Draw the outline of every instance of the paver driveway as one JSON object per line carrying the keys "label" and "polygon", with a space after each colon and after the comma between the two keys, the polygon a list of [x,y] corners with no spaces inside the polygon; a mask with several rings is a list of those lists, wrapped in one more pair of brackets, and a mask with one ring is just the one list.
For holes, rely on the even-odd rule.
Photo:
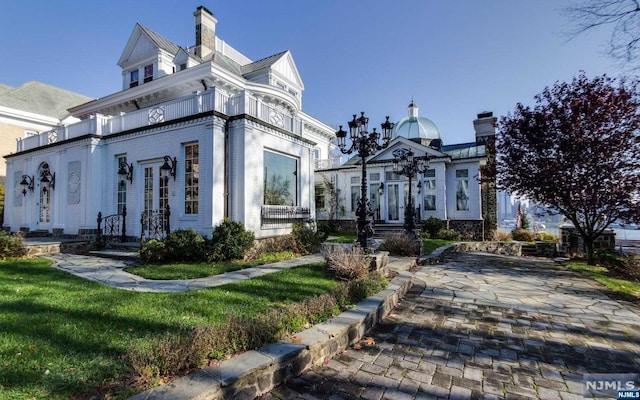
{"label": "paver driveway", "polygon": [[472,253],[451,255],[443,264],[423,267],[415,273],[414,287],[401,304],[363,341],[331,360],[265,395],[266,399],[431,399],[583,399],[582,378],[584,373],[640,373],[640,309],[636,306],[607,297],[602,286],[549,261]]}

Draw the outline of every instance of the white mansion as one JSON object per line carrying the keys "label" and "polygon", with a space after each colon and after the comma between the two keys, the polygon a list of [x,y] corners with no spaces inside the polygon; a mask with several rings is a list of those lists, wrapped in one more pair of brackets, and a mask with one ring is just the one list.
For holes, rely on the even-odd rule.
{"label": "white mansion", "polygon": [[[494,145],[497,118],[490,112],[480,113],[473,122],[475,133],[475,141],[467,143],[445,145],[436,124],[427,118],[419,116],[417,105],[412,101],[408,108],[408,115],[395,124],[391,140],[387,148],[380,150],[367,159],[367,192],[376,223],[403,224],[409,193],[409,178],[394,172],[394,154],[403,149],[411,150],[416,157],[428,159],[428,167],[425,172],[413,178],[411,182],[411,196],[415,205],[416,225],[420,226],[420,221],[432,217],[447,221],[449,227],[477,240],[490,239],[497,226],[497,214],[495,176],[491,176],[491,166],[495,162]],[[332,160],[318,162],[316,168],[316,214],[318,219],[338,221],[353,221],[361,193],[361,161],[359,156],[355,156],[341,165]]]}
{"label": "white mansion", "polygon": [[165,230],[191,227],[206,235],[226,217],[241,222],[259,238],[288,232],[293,219],[314,218],[314,159],[329,159],[335,130],[304,112],[301,106],[304,86],[290,52],[285,51],[254,62],[216,36],[216,18],[203,6],[195,11],[195,46],[182,48],[140,24],[135,26],[118,62],[122,70],[122,91],[70,108],[70,114],[81,121],[18,140],[16,152],[5,156],[7,167],[7,189],[4,226],[12,231],[38,231],[74,235],[95,230],[98,216],[120,215],[117,230],[126,222],[126,236],[133,237]]}

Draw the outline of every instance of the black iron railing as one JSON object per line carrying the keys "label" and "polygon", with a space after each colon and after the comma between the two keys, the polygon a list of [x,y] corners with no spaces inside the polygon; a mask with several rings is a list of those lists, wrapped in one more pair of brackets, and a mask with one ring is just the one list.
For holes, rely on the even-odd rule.
{"label": "black iron railing", "polygon": [[264,205],[261,208],[261,227],[266,228],[286,227],[296,222],[309,220],[311,215],[310,209],[302,207],[294,206]]}
{"label": "black iron railing", "polygon": [[141,232],[141,243],[143,243],[149,239],[161,239],[170,233],[170,208],[168,204],[164,210],[150,210],[142,213],[140,222],[142,227]]}
{"label": "black iron railing", "polygon": [[103,217],[101,212],[98,213],[97,224],[98,222],[98,241],[113,242],[118,242],[116,241],[125,242],[126,240],[126,206],[124,206],[121,214],[114,214],[104,217]]}

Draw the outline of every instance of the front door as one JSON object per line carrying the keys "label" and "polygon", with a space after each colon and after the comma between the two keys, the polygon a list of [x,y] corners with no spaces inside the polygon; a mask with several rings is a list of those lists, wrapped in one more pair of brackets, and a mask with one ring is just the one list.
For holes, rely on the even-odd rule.
{"label": "front door", "polygon": [[[405,211],[409,201],[409,182],[398,182],[396,183],[389,183],[387,186],[387,217],[386,221],[390,223],[404,223],[405,217]],[[412,190],[413,204],[414,208],[420,207],[419,206],[416,200],[417,194],[417,187],[415,182],[412,182]],[[418,218],[417,212],[415,216],[416,222]]]}
{"label": "front door", "polygon": [[386,221],[390,223],[402,223],[404,219],[403,213],[404,209],[403,201],[401,197],[401,186],[404,184],[398,183],[389,183],[387,186],[387,216]]}
{"label": "front door", "polygon": [[143,204],[144,208],[143,213],[145,220],[143,224],[143,230],[147,231],[145,237],[150,238],[158,236],[162,236],[168,225],[168,220],[162,217],[166,213],[168,202],[168,179],[162,177],[160,173],[160,164],[156,165],[151,165],[144,167]]}

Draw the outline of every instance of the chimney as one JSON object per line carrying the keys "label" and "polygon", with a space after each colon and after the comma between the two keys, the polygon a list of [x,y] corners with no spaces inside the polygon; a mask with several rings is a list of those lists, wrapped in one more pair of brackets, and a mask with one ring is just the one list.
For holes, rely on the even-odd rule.
{"label": "chimney", "polygon": [[194,13],[195,19],[195,30],[196,36],[195,55],[201,58],[207,57],[215,51],[215,30],[217,21],[212,12],[203,6],[199,6]]}
{"label": "chimney", "polygon": [[497,117],[494,117],[492,112],[485,112],[477,114],[477,119],[473,121],[476,138],[476,143],[486,143],[489,137],[494,137],[496,133],[497,121]]}

